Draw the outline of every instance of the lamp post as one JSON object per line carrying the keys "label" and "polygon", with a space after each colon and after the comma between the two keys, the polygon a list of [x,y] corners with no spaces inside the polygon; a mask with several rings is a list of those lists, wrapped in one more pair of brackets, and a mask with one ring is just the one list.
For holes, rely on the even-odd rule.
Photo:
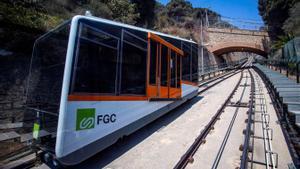
{"label": "lamp post", "polygon": [[[200,47],[201,63],[201,74],[203,78],[204,70],[204,48],[205,44],[202,42],[204,41],[203,34],[203,16],[204,14],[202,12],[201,10],[200,17]],[[207,8],[205,11],[205,25],[207,29],[209,25],[209,23],[207,13]],[[197,65],[200,67],[200,64]]]}

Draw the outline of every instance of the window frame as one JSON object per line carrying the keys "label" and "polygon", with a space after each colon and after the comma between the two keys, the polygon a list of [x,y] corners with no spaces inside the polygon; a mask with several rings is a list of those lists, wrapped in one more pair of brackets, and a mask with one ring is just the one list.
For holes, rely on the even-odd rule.
{"label": "window frame", "polygon": [[[176,87],[174,88],[170,86],[170,77],[168,77],[168,98],[178,98],[178,93],[180,98],[181,96],[182,86],[183,82],[182,77],[182,57],[185,57],[183,51],[166,40],[164,40],[164,36],[162,37],[153,33],[149,32],[144,32],[148,35],[145,41],[144,36],[138,36],[134,34],[127,28],[121,26],[111,25],[107,26],[116,26],[116,30],[120,32],[110,32],[106,27],[102,30],[101,26],[94,26],[93,22],[88,22],[80,21],[78,25],[78,29],[76,35],[75,43],[74,56],[72,67],[70,80],[71,80],[70,84],[68,100],[73,101],[102,101],[133,100],[147,100],[152,98],[148,91],[150,84],[149,74],[150,70],[149,68],[150,64],[150,49],[151,45],[149,42],[150,34],[152,34],[153,40],[157,42],[157,48],[156,53],[161,55],[161,51],[162,45],[166,46],[168,50],[168,70],[169,72],[167,76],[171,76],[170,73],[170,55],[171,51],[175,53],[175,59],[176,60],[172,61],[177,63],[172,66],[175,66],[175,71]],[[84,39],[94,43],[108,47],[112,49],[116,49],[117,55],[116,72],[114,92],[110,94],[106,93],[97,93],[77,92],[73,92],[76,75],[76,67],[78,63],[79,52],[80,38],[85,38],[82,35],[83,26],[86,26],[92,30],[103,34],[117,40],[116,47],[110,46],[96,41],[98,40],[93,41],[93,39]],[[146,52],[146,64],[145,68],[146,75],[145,86],[146,90],[145,95],[136,94],[121,94],[121,87],[123,56],[123,43],[133,46]],[[124,39],[124,34],[126,34],[137,39],[140,41],[145,42],[145,48],[141,47],[140,45],[136,45]],[[156,59],[156,69],[160,68],[160,58],[157,54]],[[160,77],[160,72],[156,70],[156,78]],[[186,43],[190,44],[192,43],[183,42],[182,40],[178,40],[178,44]],[[169,93],[171,88],[173,93],[176,92],[175,95]],[[156,84],[160,83],[160,81],[156,79]],[[177,68],[180,64],[180,69]],[[101,23],[94,23],[96,25]]]}
{"label": "window frame", "polygon": [[[188,77],[188,79],[184,79],[183,81],[187,81],[192,82],[192,44],[187,42],[181,42],[181,49],[183,52],[187,51],[189,55],[188,56],[186,55],[183,57],[188,57],[189,60],[187,61],[189,62],[188,65],[189,66],[187,70],[189,71],[189,73],[183,76],[185,77],[183,78]],[[184,45],[186,49],[187,47],[188,49],[189,50],[184,50]]]}
{"label": "window frame", "polygon": [[[120,49],[119,62],[119,70],[118,74],[119,76],[119,80],[117,94],[119,96],[147,96],[147,86],[148,80],[147,82],[148,76],[147,78],[148,70],[147,66],[148,62],[148,41],[145,40],[122,28],[121,33]],[[146,52],[146,63],[145,70],[146,68],[145,85],[145,94],[122,94],[121,92],[122,80],[122,76],[123,58],[123,49],[124,43],[128,43],[127,44],[135,47]],[[147,48],[144,49],[139,46],[136,45],[132,43],[125,40],[124,39],[124,34],[126,33],[131,36],[138,39],[138,40],[142,41],[146,43]]]}
{"label": "window frame", "polygon": [[[69,91],[69,95],[73,95],[71,96],[78,95],[86,95],[86,94],[94,96],[98,95],[105,96],[116,96],[117,94],[118,88],[117,90],[118,78],[117,80],[118,74],[118,65],[120,54],[120,38],[111,34],[89,25],[88,24],[80,21],[78,25],[79,27],[76,38],[76,47],[74,53],[74,62],[72,66],[71,81],[71,83]],[[101,93],[81,92],[74,92],[75,83],[76,75],[76,68],[78,64],[79,53],[80,47],[79,48],[81,38],[85,36],[82,36],[82,32],[83,26],[85,26],[90,29],[96,32],[101,33],[112,38],[117,40],[117,48],[115,48],[111,46],[100,43],[102,42],[97,42],[93,40],[90,39],[87,41],[110,48],[117,51],[117,61],[116,65],[115,82],[115,87],[114,93]],[[89,39],[85,37],[84,40]]]}

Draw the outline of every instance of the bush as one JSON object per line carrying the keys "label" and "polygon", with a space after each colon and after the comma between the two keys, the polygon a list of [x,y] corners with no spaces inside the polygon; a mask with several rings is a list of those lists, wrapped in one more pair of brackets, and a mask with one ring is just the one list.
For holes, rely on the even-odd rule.
{"label": "bush", "polygon": [[3,12],[2,16],[1,21],[7,23],[11,23],[17,25],[21,25],[25,27],[43,30],[47,30],[54,27],[63,21],[63,19],[59,17],[55,16],[51,16],[34,9],[30,8],[26,8],[20,5],[14,5],[1,2],[0,3],[0,10],[2,14]]}

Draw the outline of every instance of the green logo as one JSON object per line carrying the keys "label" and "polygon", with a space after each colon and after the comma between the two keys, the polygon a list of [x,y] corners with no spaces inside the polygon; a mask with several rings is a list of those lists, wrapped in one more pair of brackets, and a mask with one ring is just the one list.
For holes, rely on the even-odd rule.
{"label": "green logo", "polygon": [[89,108],[85,109],[77,109],[76,127],[76,131],[79,130],[84,130],[94,128],[95,122],[95,109],[93,108]]}
{"label": "green logo", "polygon": [[34,123],[33,132],[33,137],[34,139],[38,139],[39,136],[40,126],[38,123]]}

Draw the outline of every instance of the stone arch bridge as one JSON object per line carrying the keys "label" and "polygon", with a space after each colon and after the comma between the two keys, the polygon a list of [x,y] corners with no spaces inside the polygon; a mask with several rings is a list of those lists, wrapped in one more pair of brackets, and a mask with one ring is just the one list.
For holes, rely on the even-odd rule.
{"label": "stone arch bridge", "polygon": [[267,32],[263,31],[242,30],[238,29],[232,29],[228,28],[224,29],[218,28],[207,28],[206,33],[207,31],[208,37],[205,43],[207,43],[206,45],[207,49],[215,55],[218,56],[231,52],[250,52],[266,57],[269,49],[268,46],[269,40],[269,36]]}

